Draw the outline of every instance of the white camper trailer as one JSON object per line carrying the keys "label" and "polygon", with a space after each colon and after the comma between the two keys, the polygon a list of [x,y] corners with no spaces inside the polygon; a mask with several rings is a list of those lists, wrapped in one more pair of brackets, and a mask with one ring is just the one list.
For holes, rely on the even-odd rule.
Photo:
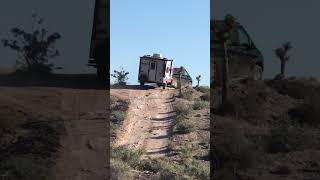
{"label": "white camper trailer", "polygon": [[156,83],[160,86],[161,84],[163,87],[171,85],[172,81],[172,73],[173,75],[172,68],[172,64],[173,60],[165,59],[167,58],[162,58],[160,54],[153,54],[153,56],[147,55],[140,57],[140,62],[138,79],[141,85],[143,85],[146,83]]}

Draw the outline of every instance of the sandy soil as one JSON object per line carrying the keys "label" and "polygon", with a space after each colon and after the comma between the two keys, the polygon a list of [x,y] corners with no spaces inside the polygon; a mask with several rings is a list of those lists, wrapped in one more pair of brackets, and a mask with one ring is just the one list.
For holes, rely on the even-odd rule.
{"label": "sandy soil", "polygon": [[106,110],[107,106],[107,92],[103,90],[62,90],[62,97],[61,106],[63,110],[62,114],[65,124],[67,135],[63,138],[61,143],[62,147],[59,152],[59,157],[57,160],[55,169],[56,179],[71,179],[76,180],[99,179],[106,179],[108,165],[107,152],[109,141],[107,119],[108,115]]}
{"label": "sandy soil", "polygon": [[104,90],[76,89],[57,88],[45,87],[30,87],[0,87],[0,101],[23,111],[28,118],[33,119],[39,119],[39,121],[45,121],[49,123],[55,121],[63,121],[65,131],[60,140],[60,145],[57,155],[56,164],[53,168],[54,179],[68,180],[106,179],[107,168],[108,164],[106,146],[109,142],[107,116],[106,108],[108,103],[106,99],[108,92]]}
{"label": "sandy soil", "polygon": [[145,153],[143,157],[146,158],[154,158],[166,155],[168,148],[169,139],[172,134],[172,123],[174,119],[173,104],[175,100],[174,95],[174,89],[168,89],[164,90],[159,88],[154,89],[143,90],[139,89],[111,89],[111,95],[120,97],[129,101],[129,106],[127,118],[125,120],[122,127],[119,129],[117,137],[114,144],[115,147],[120,146],[126,146],[132,149],[143,149]]}

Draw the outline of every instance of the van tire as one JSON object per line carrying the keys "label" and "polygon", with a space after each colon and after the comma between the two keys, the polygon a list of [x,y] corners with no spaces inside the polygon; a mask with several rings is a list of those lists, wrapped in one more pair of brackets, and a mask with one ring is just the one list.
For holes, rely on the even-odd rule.
{"label": "van tire", "polygon": [[147,81],[148,83],[148,78],[145,74],[141,74],[143,75],[140,75],[138,79],[139,79],[140,84],[144,85]]}

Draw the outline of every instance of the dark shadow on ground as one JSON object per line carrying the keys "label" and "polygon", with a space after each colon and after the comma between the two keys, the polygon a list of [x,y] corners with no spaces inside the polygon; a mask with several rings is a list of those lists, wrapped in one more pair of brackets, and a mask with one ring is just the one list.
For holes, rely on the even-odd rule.
{"label": "dark shadow on ground", "polygon": [[176,113],[176,111],[169,111],[171,112],[159,113],[160,114],[169,114]]}
{"label": "dark shadow on ground", "polygon": [[173,97],[172,100],[170,100],[163,103],[171,103],[175,102],[175,99]]}
{"label": "dark shadow on ground", "polygon": [[200,130],[205,131],[210,131],[210,128],[200,128]]}
{"label": "dark shadow on ground", "polygon": [[150,137],[150,139],[162,139],[169,138],[171,136],[169,135],[166,135],[162,136]]}
{"label": "dark shadow on ground", "polygon": [[177,116],[173,115],[171,116],[170,116],[163,118],[154,118],[150,120],[154,121],[167,121],[172,120]]}
{"label": "dark shadow on ground", "polygon": [[165,147],[160,149],[156,151],[151,152],[147,152],[148,155],[162,153],[168,153],[169,151],[167,146]]}
{"label": "dark shadow on ground", "polygon": [[172,126],[159,126],[151,128],[151,130],[165,129],[168,129]]}
{"label": "dark shadow on ground", "polygon": [[107,84],[104,88],[99,82],[95,74],[57,74],[43,75],[39,75],[19,73],[14,73],[10,74],[1,74],[0,77],[0,87],[55,87],[60,88],[83,89],[109,89],[108,85]]}
{"label": "dark shadow on ground", "polygon": [[171,157],[178,155],[179,154],[181,154],[179,152],[175,150],[171,150],[169,154],[166,156]]}
{"label": "dark shadow on ground", "polygon": [[210,161],[210,156],[209,155],[206,155],[202,156],[194,156],[195,159],[200,160],[206,161]]}
{"label": "dark shadow on ground", "polygon": [[114,85],[110,86],[110,89],[125,89],[140,90],[144,90],[153,89],[157,87],[146,85],[142,86],[138,85]]}

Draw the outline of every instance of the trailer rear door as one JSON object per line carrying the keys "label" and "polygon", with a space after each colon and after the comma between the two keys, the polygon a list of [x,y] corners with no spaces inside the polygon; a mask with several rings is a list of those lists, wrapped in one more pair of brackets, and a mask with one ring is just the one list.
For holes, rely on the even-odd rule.
{"label": "trailer rear door", "polygon": [[150,61],[149,72],[149,81],[151,82],[155,82],[156,80],[157,65],[157,62],[153,61]]}

